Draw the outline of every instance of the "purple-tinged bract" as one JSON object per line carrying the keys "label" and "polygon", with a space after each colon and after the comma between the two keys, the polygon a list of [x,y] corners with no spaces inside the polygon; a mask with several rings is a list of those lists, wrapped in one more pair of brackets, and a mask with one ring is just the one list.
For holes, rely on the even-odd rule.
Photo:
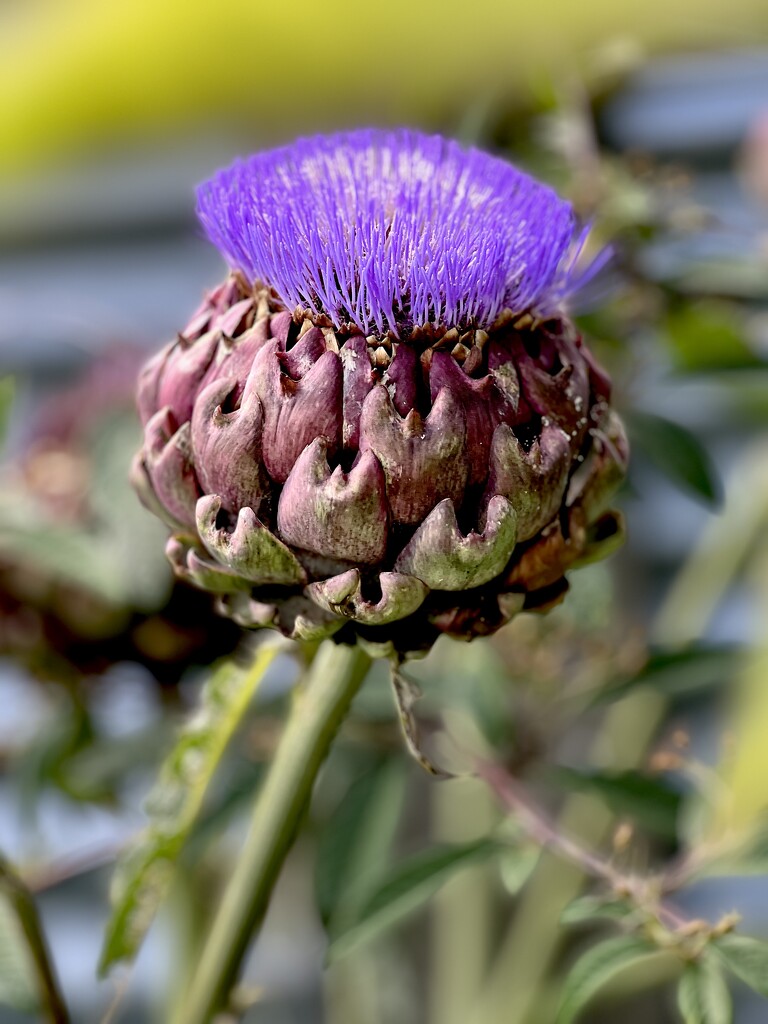
{"label": "purple-tinged bract", "polygon": [[337,329],[352,325],[364,333],[389,331],[396,337],[413,327],[490,327],[503,309],[541,314],[553,313],[567,288],[583,238],[576,236],[573,209],[549,188],[502,160],[443,138],[410,131],[361,131],[301,139],[291,145],[238,161],[198,188],[198,214],[209,236],[236,270],[271,287],[288,310],[301,307],[326,316]]}
{"label": "purple-tinged bract", "polygon": [[174,531],[166,551],[178,576],[217,594],[220,610],[245,627],[271,626],[296,639],[335,638],[402,655],[426,649],[441,632],[466,639],[492,633],[521,610],[545,610],[564,595],[566,571],[611,549],[621,537],[621,520],[607,505],[626,468],[627,450],[621,422],[610,407],[610,383],[563,312],[562,299],[577,283],[573,267],[582,245],[570,206],[545,187],[500,160],[443,139],[409,132],[366,132],[312,139],[238,163],[200,188],[200,218],[231,264],[232,274],[204,300],[183,332],[143,370],[138,394],[145,441],[135,465],[135,481],[144,501]]}

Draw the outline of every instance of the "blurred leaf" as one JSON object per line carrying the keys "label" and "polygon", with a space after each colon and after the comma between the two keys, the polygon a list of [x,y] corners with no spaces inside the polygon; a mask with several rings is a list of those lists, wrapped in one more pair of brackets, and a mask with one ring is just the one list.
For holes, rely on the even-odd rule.
{"label": "blurred leaf", "polygon": [[243,756],[231,758],[235,763],[227,772],[222,765],[206,797],[206,804],[202,809],[185,843],[183,855],[188,864],[193,865],[202,857],[208,845],[221,835],[229,823],[241,809],[250,805],[263,779],[265,766],[256,764],[249,758]]}
{"label": "blurred leaf", "polygon": [[15,500],[13,509],[3,508],[0,526],[0,550],[18,560],[23,560],[55,578],[95,592],[103,600],[119,604],[123,597],[123,581],[116,576],[114,563],[96,536],[66,525],[56,526],[42,519],[34,506],[23,498],[16,500],[6,493],[4,497],[6,501]]}
{"label": "blurred leaf", "polygon": [[686,967],[678,986],[678,1006],[685,1024],[731,1024],[732,1016],[731,997],[720,966],[711,956],[704,955],[696,962]]}
{"label": "blurred leaf", "polygon": [[717,828],[723,821],[722,809],[719,805],[724,795],[722,788],[705,794],[700,791],[690,794],[682,813],[680,830],[693,857],[685,877],[691,879],[714,877],[735,877],[760,876],[768,874],[768,812],[764,811],[742,828]]}
{"label": "blurred leaf", "polygon": [[[706,848],[707,841],[712,839],[713,823],[719,793],[712,788],[698,787],[689,791],[681,807],[678,823],[678,835],[685,848],[697,858]],[[696,869],[692,874],[698,878],[700,872]]]}
{"label": "blurred leaf", "polygon": [[340,929],[340,923],[355,915],[361,903],[379,878],[400,818],[405,779],[403,759],[395,758],[381,761],[353,782],[323,830],[317,853],[315,875],[315,890],[318,909],[322,922],[333,930]]}
{"label": "blurred leaf", "polygon": [[670,313],[665,323],[666,333],[678,365],[683,369],[695,371],[731,369],[763,365],[745,340],[742,328],[743,309],[731,303],[709,300],[681,305]]}
{"label": "blurred leaf", "polygon": [[[714,838],[715,852],[712,857],[702,861],[700,870],[696,870],[696,877],[702,877],[768,875],[768,816],[764,812],[753,825],[734,837],[733,841],[723,844],[724,848],[718,850],[719,842]],[[702,830],[704,842],[712,838]],[[706,825],[711,823],[712,816],[711,808]]]}
{"label": "blurred leaf", "polygon": [[508,666],[492,644],[483,642],[458,650],[453,642],[435,644],[429,659],[409,665],[409,673],[422,687],[425,696],[419,706],[419,713],[428,718],[431,713],[441,716],[449,706],[468,710],[475,725],[492,746],[498,746],[509,740],[510,729],[514,727],[508,712],[510,681]]}
{"label": "blurred leaf", "polygon": [[595,994],[616,975],[628,968],[658,954],[658,949],[646,940],[633,936],[622,936],[604,941],[588,950],[574,965],[565,982],[556,1024],[572,1024]]}
{"label": "blurred leaf", "polygon": [[711,507],[718,507],[722,499],[722,486],[708,454],[695,435],[679,424],[654,414],[635,410],[626,415],[631,440],[659,470],[678,486]]}
{"label": "blurred leaf", "polygon": [[0,444],[4,441],[12,409],[15,392],[15,380],[11,377],[2,377],[0,380]]}
{"label": "blurred leaf", "polygon": [[89,516],[87,522],[76,524],[59,521],[23,488],[7,486],[0,488],[0,550],[16,561],[23,560],[57,580],[87,590],[109,605],[151,611],[161,606],[168,594],[172,575],[163,555],[166,527],[144,510],[129,484],[128,473],[131,458],[139,443],[138,427],[132,416],[121,415],[102,423],[89,451],[93,463],[88,493]]}
{"label": "blurred leaf", "polygon": [[[756,637],[756,643],[745,659],[734,688],[736,701],[730,716],[729,729],[731,737],[728,747],[722,751],[718,768],[722,784],[711,830],[712,836],[743,833],[760,826],[765,821],[768,810],[768,793],[765,782],[768,771],[768,745],[766,741],[766,729],[768,725],[768,689],[765,684],[768,673],[768,647],[761,637]],[[767,596],[760,595],[763,600],[757,605],[762,618],[765,614]]]}
{"label": "blurred leaf", "polygon": [[622,919],[632,912],[632,908],[624,901],[608,895],[601,896],[593,895],[585,895],[574,900],[565,907],[560,919],[562,924],[569,925],[574,925],[601,919],[618,920]]}
{"label": "blurred leaf", "polygon": [[113,912],[107,927],[99,967],[102,974],[117,961],[133,959],[172,881],[175,863],[190,831],[197,820],[212,777],[224,752],[271,663],[284,645],[280,639],[270,639],[260,644],[252,664],[244,669],[231,662],[222,664],[204,686],[200,707],[182,730],[176,745],[163,764],[158,782],[147,800],[148,826],[121,858],[115,871],[112,888]]}
{"label": "blurred leaf", "polygon": [[746,259],[708,258],[704,260],[685,261],[676,274],[667,277],[667,281],[682,292],[689,294],[722,296],[726,295],[731,299],[760,300],[765,299],[768,289],[764,267],[762,260]]}
{"label": "blurred leaf", "polygon": [[519,846],[508,847],[501,852],[499,859],[499,868],[503,885],[508,894],[514,896],[521,890],[528,880],[539,860],[541,849],[537,846],[523,841]]}
{"label": "blurred leaf", "polygon": [[33,961],[26,944],[22,927],[7,897],[3,893],[0,897],[0,1006],[8,1006],[14,1009],[31,1013],[39,1010],[39,1001]]}
{"label": "blurred leaf", "polygon": [[87,750],[94,740],[94,726],[87,703],[75,692],[59,687],[50,689],[51,710],[33,738],[24,747],[15,761],[14,769],[22,799],[22,811],[28,820],[32,820],[42,793],[51,785],[55,785],[75,801],[90,800],[96,795],[100,798],[110,795],[102,791],[95,795],[93,786],[89,784],[86,793],[70,785],[67,776],[67,765],[82,751]]}
{"label": "blurred leaf", "polygon": [[4,859],[0,856],[0,1003],[27,1012],[40,1012],[43,1017],[54,1024],[67,1024],[69,1018],[50,959],[47,944],[34,900],[26,887]]}
{"label": "blurred leaf", "polygon": [[763,941],[742,935],[725,935],[714,942],[712,947],[718,954],[729,970],[755,991],[768,998],[768,944]]}
{"label": "blurred leaf", "polygon": [[120,736],[108,736],[98,737],[67,754],[58,767],[56,780],[63,790],[78,800],[94,802],[115,799],[132,770],[139,766],[147,770],[154,767],[167,745],[168,723],[161,720],[146,728]]}
{"label": "blurred leaf", "polygon": [[[761,427],[768,418],[768,365],[764,361],[759,369],[753,367],[739,371],[732,371],[727,374],[721,374],[718,379],[718,386],[729,399],[728,415],[751,430],[756,421]],[[768,323],[768,314],[765,314],[766,325]],[[761,330],[765,334],[765,326]]]}
{"label": "blurred leaf", "polygon": [[398,866],[366,900],[354,922],[345,930],[333,936],[328,957],[335,959],[345,955],[362,943],[370,940],[407,916],[423,905],[452,877],[461,869],[478,863],[498,853],[501,848],[498,842],[490,839],[483,839],[462,845],[437,847],[416,855]]}
{"label": "blurred leaf", "polygon": [[650,777],[635,771],[614,772],[584,771],[569,768],[557,767],[553,773],[556,780],[569,789],[590,791],[600,796],[616,816],[630,818],[650,831],[668,838],[676,837],[676,825],[682,799],[681,794],[673,789],[660,777]]}
{"label": "blurred leaf", "polygon": [[658,650],[652,653],[649,659],[640,671],[632,676],[621,679],[600,690],[596,697],[598,703],[623,697],[627,692],[640,686],[649,686],[664,696],[671,697],[687,696],[720,686],[729,681],[740,666],[745,652],[741,646],[732,644],[718,645],[693,645],[681,650]]}

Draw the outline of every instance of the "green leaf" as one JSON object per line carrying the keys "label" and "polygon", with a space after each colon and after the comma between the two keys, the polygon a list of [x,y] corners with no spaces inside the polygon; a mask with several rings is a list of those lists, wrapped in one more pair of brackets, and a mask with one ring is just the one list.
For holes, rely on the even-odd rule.
{"label": "green leaf", "polygon": [[334,936],[329,952],[329,959],[336,959],[345,955],[362,943],[368,941],[412,913],[424,904],[459,870],[481,862],[498,853],[502,848],[496,840],[483,839],[463,845],[437,847],[414,856],[396,868],[369,897],[362,906],[356,919],[345,930]]}
{"label": "green leaf", "polygon": [[602,798],[614,814],[630,818],[647,829],[665,837],[675,837],[677,820],[681,804],[681,794],[673,789],[661,778],[648,776],[636,771],[612,772],[584,771],[556,766],[553,773],[555,779],[568,789],[593,792]]}
{"label": "green leaf", "polygon": [[331,932],[340,930],[340,924],[358,912],[361,903],[378,882],[399,821],[405,782],[404,762],[399,758],[383,760],[354,781],[323,830],[317,853],[315,875],[315,894],[321,920]]}
{"label": "green leaf", "polygon": [[768,997],[768,944],[760,940],[740,935],[726,935],[715,941],[712,947],[719,955],[730,971],[761,995]]}
{"label": "green leaf", "polygon": [[622,697],[628,692],[640,686],[648,686],[667,697],[684,697],[720,686],[729,681],[738,668],[744,656],[744,649],[738,645],[727,644],[723,645],[693,645],[680,650],[655,650],[639,673],[616,681],[600,691],[595,699],[597,703]]}
{"label": "green leaf", "polygon": [[585,895],[574,900],[565,907],[561,915],[561,923],[569,926],[602,919],[621,920],[632,912],[632,908],[624,901],[611,896]]}
{"label": "green leaf", "polygon": [[161,768],[159,779],[147,801],[148,827],[119,860],[112,883],[113,913],[108,923],[99,968],[102,975],[117,961],[133,959],[172,881],[176,861],[200,813],[210,782],[222,756],[267,670],[284,645],[280,639],[270,639],[261,643],[251,666],[244,669],[231,662],[221,665],[204,687],[200,707],[183,729],[175,746]]}
{"label": "green leaf", "polygon": [[508,894],[514,896],[521,890],[528,880],[539,861],[541,849],[534,844],[521,841],[520,845],[507,847],[501,853],[499,859],[499,867],[502,883]]}
{"label": "green leaf", "polygon": [[688,966],[681,977],[678,987],[678,1007],[685,1024],[732,1024],[732,1007],[730,994],[720,966],[712,956],[705,955],[697,962]]}
{"label": "green leaf", "polygon": [[572,1024],[595,994],[615,976],[624,970],[658,954],[659,949],[645,940],[634,936],[622,936],[604,941],[588,950],[574,965],[565,982],[556,1024]]}
{"label": "green leaf", "polygon": [[2,377],[0,380],[0,444],[4,441],[8,426],[12,409],[15,392],[15,383],[13,377]]}
{"label": "green leaf", "polygon": [[632,441],[660,471],[681,488],[711,507],[718,507],[722,498],[722,487],[709,455],[694,435],[680,424],[648,412],[633,411],[626,416]]}
{"label": "green leaf", "polygon": [[666,333],[671,344],[676,361],[681,369],[692,371],[707,371],[762,366],[761,361],[745,340],[743,328],[744,310],[736,304],[710,300],[693,303],[686,303],[671,312],[666,321]]}

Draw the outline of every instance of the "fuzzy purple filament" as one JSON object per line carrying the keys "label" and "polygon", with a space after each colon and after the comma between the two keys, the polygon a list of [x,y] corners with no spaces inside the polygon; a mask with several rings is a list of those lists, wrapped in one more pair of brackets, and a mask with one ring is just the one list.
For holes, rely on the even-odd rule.
{"label": "fuzzy purple filament", "polygon": [[551,314],[574,284],[574,265],[584,241],[584,233],[577,234],[573,209],[552,190],[504,161],[442,137],[407,131],[366,130],[300,139],[291,145],[251,156],[219,172],[198,188],[198,215],[209,237],[233,267],[250,279],[271,286],[288,309],[302,307],[327,315],[337,328],[353,325],[365,333],[394,333],[429,324],[439,328],[489,327],[502,310]]}

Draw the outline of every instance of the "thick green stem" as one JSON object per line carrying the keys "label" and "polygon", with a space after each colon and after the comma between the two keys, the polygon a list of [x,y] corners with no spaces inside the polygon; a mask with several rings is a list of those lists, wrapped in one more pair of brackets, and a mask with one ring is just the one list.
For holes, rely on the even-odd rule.
{"label": "thick green stem", "polygon": [[177,1024],[209,1024],[215,1013],[225,1007],[251,939],[263,921],[273,889],[311,795],[314,782],[340,724],[368,670],[370,659],[359,649],[327,642],[318,652],[292,710],[265,781],[257,797],[247,838],[217,913],[190,986],[176,1018]]}

